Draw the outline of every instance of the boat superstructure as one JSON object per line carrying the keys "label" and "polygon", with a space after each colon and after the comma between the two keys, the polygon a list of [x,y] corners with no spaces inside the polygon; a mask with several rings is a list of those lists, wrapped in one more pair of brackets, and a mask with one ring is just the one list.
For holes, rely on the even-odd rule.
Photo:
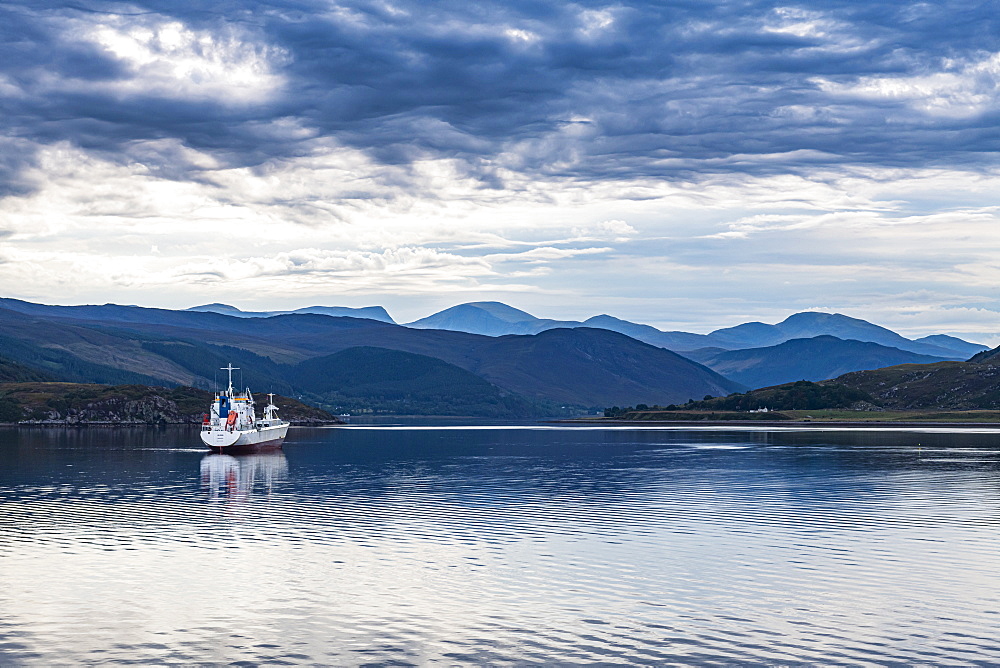
{"label": "boat superstructure", "polygon": [[241,392],[234,390],[232,379],[232,371],[240,369],[229,364],[221,370],[228,371],[229,380],[227,390],[216,395],[211,405],[209,413],[205,415],[200,435],[203,443],[216,450],[261,447],[279,447],[287,434],[289,423],[280,419],[277,414],[277,408],[273,402],[273,394],[269,394],[269,403],[265,406],[262,419],[256,417],[253,396],[248,388]]}

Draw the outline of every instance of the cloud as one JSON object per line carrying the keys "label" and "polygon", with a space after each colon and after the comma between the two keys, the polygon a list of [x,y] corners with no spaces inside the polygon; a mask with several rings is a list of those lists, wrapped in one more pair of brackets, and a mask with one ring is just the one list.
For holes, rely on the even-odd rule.
{"label": "cloud", "polygon": [[582,248],[559,248],[547,246],[533,248],[530,250],[517,253],[491,254],[483,257],[491,261],[522,262],[533,264],[545,264],[553,260],[561,260],[581,256],[607,253],[613,249],[605,247],[599,248],[594,247]]}
{"label": "cloud", "polygon": [[584,241],[592,241],[604,239],[620,242],[626,241],[638,233],[636,229],[624,221],[620,220],[605,220],[592,227],[576,228],[572,230],[572,237],[571,241],[577,242]]}
{"label": "cloud", "polygon": [[[316,0],[181,3],[158,0],[71,3],[13,0],[0,4],[0,211],[5,259],[0,279],[23,296],[109,295],[161,295],[167,285],[234,295],[248,282],[259,297],[315,296],[421,294],[433,298],[464,292],[537,299],[529,308],[610,300],[632,319],[719,326],[752,311],[760,315],[816,303],[816,293],[831,296],[825,303],[902,309],[921,293],[940,309],[968,308],[984,319],[995,310],[989,286],[998,278],[995,199],[1000,18],[989,5],[956,8],[940,3],[798,3],[528,2]],[[900,295],[891,307],[877,295]]]}
{"label": "cloud", "polygon": [[[9,135],[42,145],[63,139],[130,160],[133,142],[172,138],[229,166],[254,166],[311,152],[310,138],[323,137],[364,152],[377,164],[398,165],[448,157],[485,189],[505,187],[505,170],[546,179],[668,178],[676,181],[719,172],[806,172],[818,163],[875,165],[966,164],[987,159],[978,144],[994,124],[989,115],[996,92],[996,56],[986,56],[999,19],[984,7],[956,14],[943,5],[776,5],[766,2],[670,6],[645,1],[608,5],[516,2],[497,4],[347,1],[336,5],[310,0],[192,6],[144,0],[125,10],[90,11],[68,4],[4,3],[2,106]],[[900,113],[899,101],[928,112],[918,117]]]}
{"label": "cloud", "polygon": [[868,100],[880,103],[897,103],[928,116],[960,119],[977,117],[996,109],[1000,94],[1000,53],[992,53],[986,57],[964,62],[946,58],[941,64],[942,69],[913,75],[863,77],[852,83],[846,84],[833,82],[822,78],[817,79],[820,88],[844,99]]}
{"label": "cloud", "polygon": [[120,17],[109,24],[79,26],[69,25],[82,31],[84,40],[95,44],[120,64],[122,76],[107,84],[107,92],[119,98],[138,97],[174,98],[182,100],[211,100],[224,106],[260,104],[267,101],[280,92],[283,80],[272,71],[282,64],[285,54],[283,50],[254,45],[230,29],[219,35],[210,31],[194,31],[177,21],[160,22],[148,21],[138,24],[134,19],[124,20]]}
{"label": "cloud", "polygon": [[206,256],[172,270],[169,278],[200,277],[204,280],[224,283],[234,281],[253,283],[256,279],[279,277],[287,284],[311,281],[342,282],[369,277],[391,276],[421,281],[462,282],[474,276],[485,276],[493,273],[488,262],[480,258],[468,258],[424,248],[399,248],[376,252],[324,250],[313,248],[305,248],[264,257],[249,257],[237,259]]}
{"label": "cloud", "polygon": [[[27,283],[29,277],[34,278],[34,289],[62,291],[64,295],[75,295],[82,286],[107,290],[173,290],[176,296],[190,295],[189,300],[206,288],[241,297],[282,294],[294,294],[298,297],[383,290],[401,294],[420,293],[437,290],[477,287],[480,280],[498,277],[488,261],[481,258],[468,258],[424,248],[403,248],[374,252],[329,250],[305,248],[263,256],[227,257],[213,254],[205,247],[205,254],[195,255],[180,264],[171,258],[131,256],[110,251],[103,255],[92,252],[55,251],[13,251],[2,271],[4,281]],[[37,275],[35,269],[48,264],[58,264],[66,270],[45,276]]]}

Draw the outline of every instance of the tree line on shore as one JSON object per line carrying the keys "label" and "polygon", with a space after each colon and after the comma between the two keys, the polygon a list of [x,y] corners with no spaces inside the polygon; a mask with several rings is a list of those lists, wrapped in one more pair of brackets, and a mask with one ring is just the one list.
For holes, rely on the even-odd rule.
{"label": "tree line on shore", "polygon": [[766,408],[770,411],[793,410],[845,409],[855,407],[860,410],[879,409],[879,403],[866,392],[838,384],[822,384],[802,380],[743,393],[733,393],[725,397],[705,396],[700,402],[693,399],[682,405],[652,406],[644,404],[623,408],[616,406],[604,409],[604,417],[615,418],[638,412],[715,411],[744,412],[758,411]]}

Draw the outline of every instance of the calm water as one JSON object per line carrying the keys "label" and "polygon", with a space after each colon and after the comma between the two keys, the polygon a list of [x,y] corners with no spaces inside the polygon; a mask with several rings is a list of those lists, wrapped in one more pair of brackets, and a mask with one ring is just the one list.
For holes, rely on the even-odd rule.
{"label": "calm water", "polygon": [[996,665],[1000,655],[1000,433],[808,432],[626,429],[417,427],[293,429],[283,452],[237,457],[207,454],[196,447],[197,432],[183,428],[120,430],[0,429],[0,663],[35,665],[58,663],[381,664],[705,664]]}

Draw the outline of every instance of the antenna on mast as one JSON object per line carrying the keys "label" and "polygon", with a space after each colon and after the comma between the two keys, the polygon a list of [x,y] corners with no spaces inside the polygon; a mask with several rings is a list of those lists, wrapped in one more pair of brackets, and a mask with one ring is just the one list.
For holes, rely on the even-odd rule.
{"label": "antenna on mast", "polygon": [[238,370],[238,367],[232,367],[231,362],[224,368],[219,369],[228,371],[228,389],[227,391],[229,395],[233,395],[232,374],[232,370]]}

